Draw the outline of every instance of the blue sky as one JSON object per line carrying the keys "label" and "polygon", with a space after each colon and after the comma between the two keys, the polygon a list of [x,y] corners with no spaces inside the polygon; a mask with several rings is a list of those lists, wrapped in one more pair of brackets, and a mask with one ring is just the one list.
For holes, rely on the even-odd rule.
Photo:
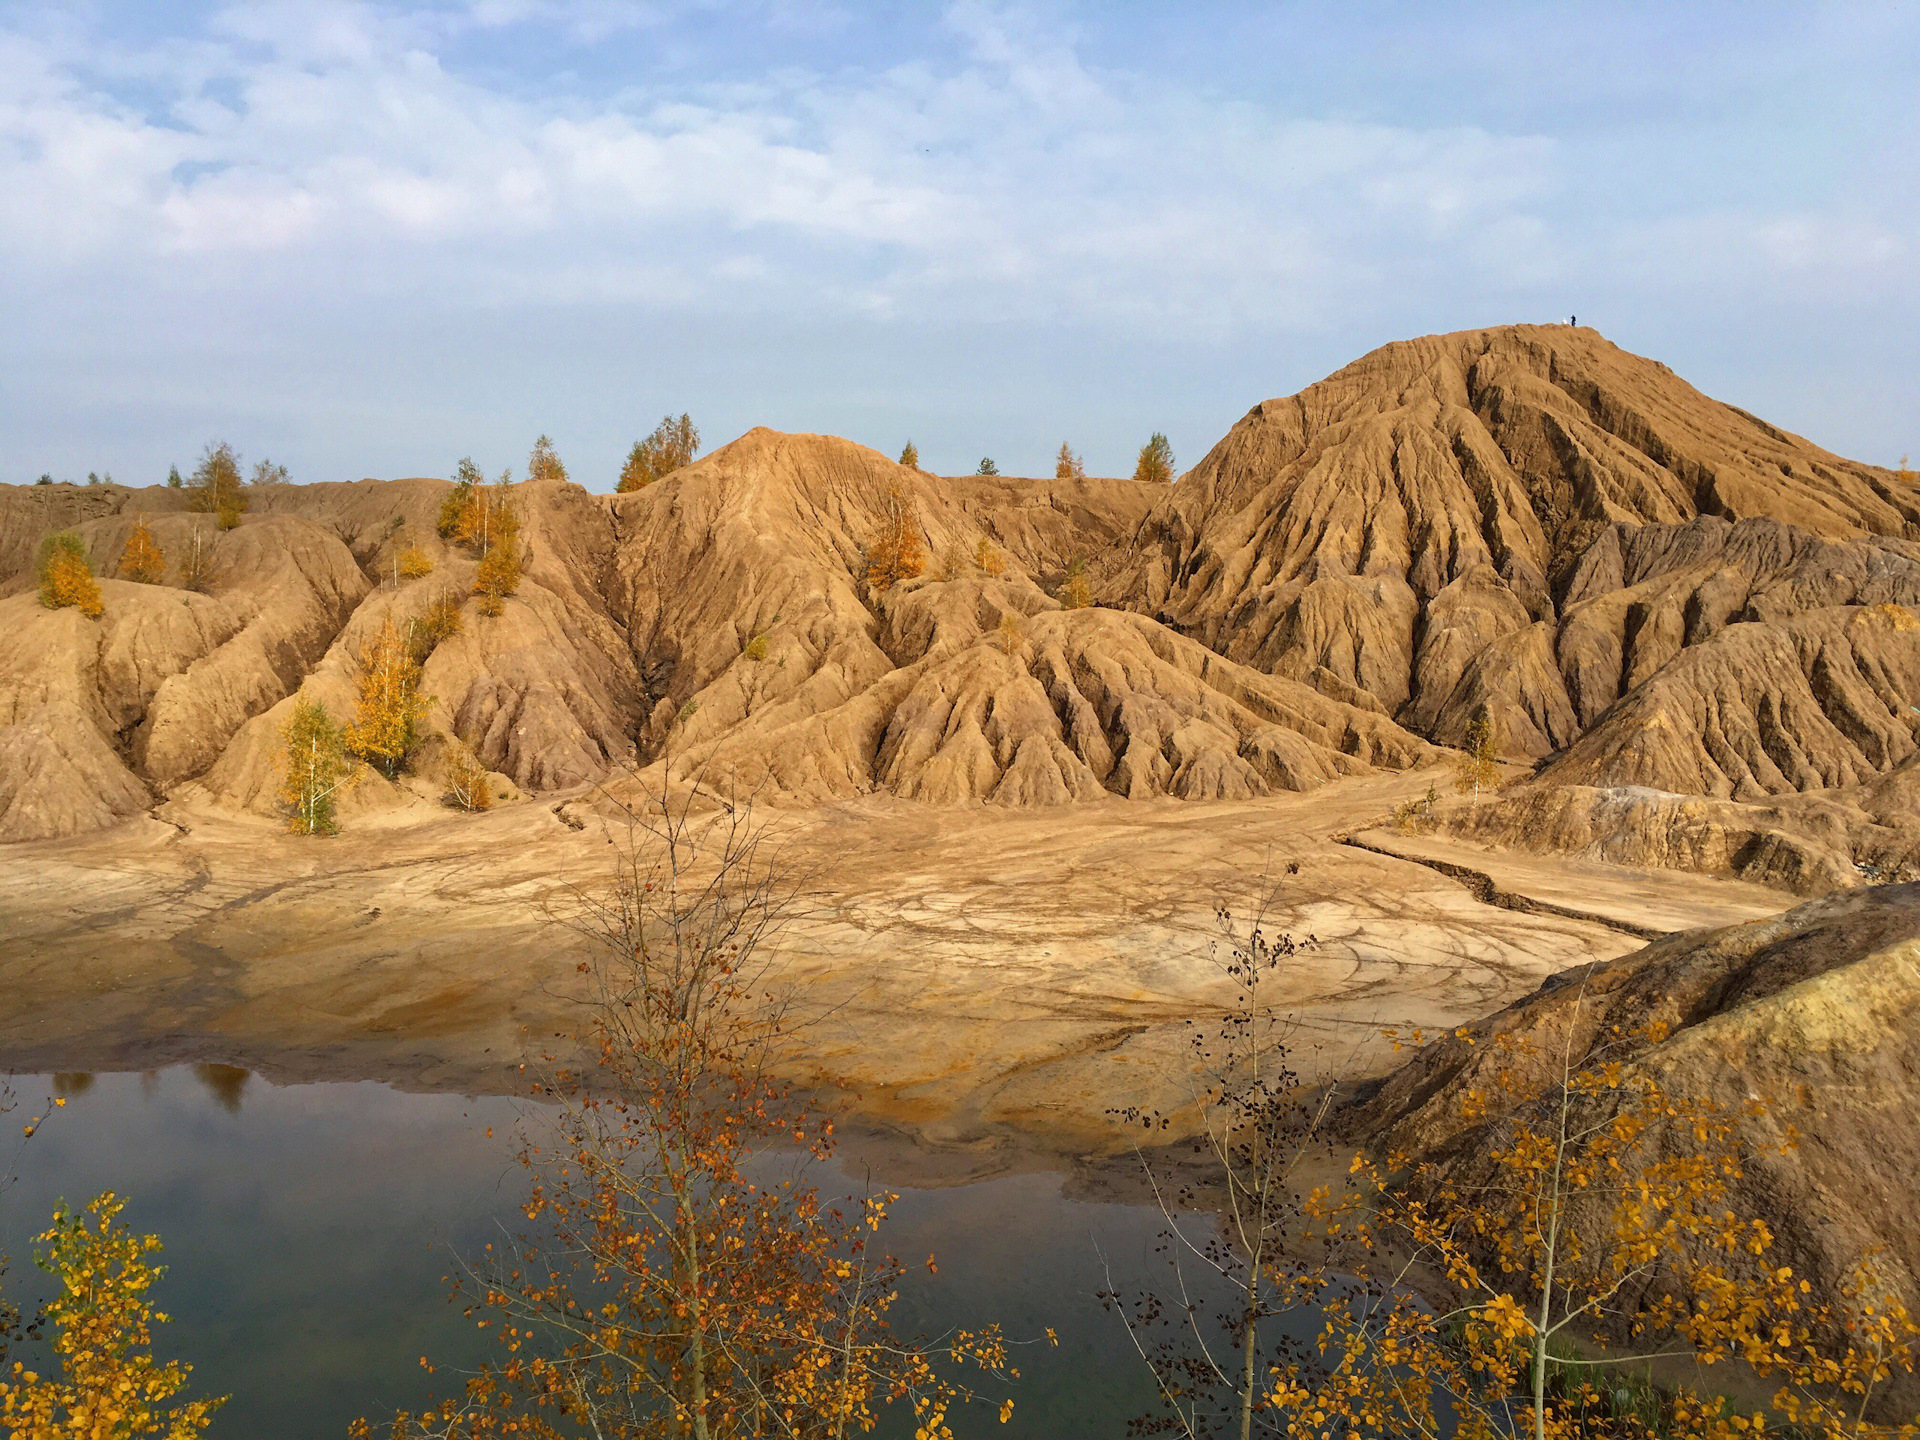
{"label": "blue sky", "polygon": [[218,436],[311,480],[446,472],[467,452],[497,473],[545,430],[582,483],[608,489],[628,444],[666,411],[691,410],[710,447],[756,424],[839,433],[893,452],[911,436],[931,469],[1046,473],[1063,437],[1100,473],[1125,473],[1147,432],[1165,430],[1185,466],[1259,399],[1291,392],[1391,338],[1506,321],[1579,317],[1716,394],[1845,454],[1885,464],[1920,448],[1920,5],[956,4],[630,3],[626,0],[446,0],[438,5],[13,3],[0,26],[0,480],[106,472],[150,483]]}

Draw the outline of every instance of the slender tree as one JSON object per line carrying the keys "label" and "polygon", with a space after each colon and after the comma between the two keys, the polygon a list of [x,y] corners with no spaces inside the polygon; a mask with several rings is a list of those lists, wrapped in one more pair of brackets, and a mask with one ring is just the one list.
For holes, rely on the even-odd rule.
{"label": "slender tree", "polygon": [[1138,482],[1153,484],[1170,484],[1174,478],[1174,454],[1165,434],[1154,432],[1147,443],[1140,450],[1133,479]]}
{"label": "slender tree", "polygon": [[[1274,1404],[1271,1375],[1295,1358],[1286,1330],[1322,1298],[1328,1273],[1321,1253],[1300,1243],[1312,1187],[1305,1178],[1326,1151],[1323,1130],[1335,1094],[1306,1085],[1291,1066],[1290,1045],[1296,1024],[1275,1005],[1295,968],[1297,949],[1292,938],[1269,927],[1270,893],[1247,920],[1222,907],[1217,916],[1221,934],[1208,953],[1227,990],[1224,1012],[1216,1024],[1192,1026],[1186,1069],[1192,1089],[1182,1115],[1136,1107],[1112,1112],[1138,1136],[1137,1156],[1162,1215],[1165,1282],[1123,1295],[1110,1284],[1101,1299],[1124,1321],[1127,1335],[1154,1378],[1159,1409],[1135,1428],[1188,1438],[1283,1434],[1287,1418]],[[1168,1149],[1155,1149],[1179,1119],[1191,1135]]]}
{"label": "slender tree", "polygon": [[550,438],[543,433],[537,439],[530,453],[527,469],[529,481],[564,481],[569,477],[556,452]]}
{"label": "slender tree", "polygon": [[190,486],[194,493],[189,507],[197,512],[214,514],[220,529],[231,529],[238,525],[240,517],[249,507],[250,501],[242,482],[240,457],[227,442],[209,443],[191,478]]}
{"label": "slender tree", "polygon": [[182,548],[177,564],[177,569],[181,585],[190,591],[201,591],[205,585],[212,552],[205,542],[200,528],[196,523],[191,529],[188,541]]}
{"label": "slender tree", "polygon": [[826,1201],[803,1178],[756,1175],[754,1158],[775,1144],[829,1157],[832,1126],[771,1077],[790,1040],[789,1011],[769,968],[769,946],[793,900],[776,855],[746,806],[653,789],[633,774],[634,804],[606,797],[625,814],[612,884],[583,892],[562,916],[583,938],[588,1060],[542,1086],[551,1119],[521,1153],[533,1181],[526,1214],[539,1228],[471,1273],[475,1314],[501,1346],[454,1401],[396,1422],[396,1437],[684,1437],[688,1440],[837,1440],[871,1431],[889,1401],[909,1410],[916,1435],[951,1440],[950,1412],[975,1394],[952,1373],[962,1366],[1011,1377],[997,1328],[919,1343],[896,1336],[889,1321],[903,1268],[876,1241],[892,1196],[877,1193],[844,1208]]}
{"label": "slender tree", "polygon": [[347,747],[391,779],[396,776],[419,741],[428,701],[420,692],[421,665],[413,656],[407,637],[389,617],[359,655],[360,675],[355,718],[346,735]]}
{"label": "slender tree", "polygon": [[1002,575],[1005,569],[1005,561],[1002,553],[987,536],[982,535],[977,542],[974,560],[974,564],[984,574],[991,577]]}
{"label": "slender tree", "polygon": [[1092,594],[1083,558],[1076,556],[1070,562],[1056,597],[1065,609],[1088,608],[1092,603]]}
{"label": "slender tree", "polygon": [[1080,456],[1075,453],[1067,442],[1063,441],[1056,459],[1055,479],[1081,480],[1086,478],[1086,472]]}
{"label": "slender tree", "polygon": [[463,539],[469,513],[476,491],[484,482],[484,475],[470,457],[463,457],[458,463],[454,486],[443,500],[439,512],[437,528],[440,535],[448,539]]}
{"label": "slender tree", "polygon": [[[1462,1117],[1481,1126],[1482,1139],[1440,1161],[1355,1158],[1345,1190],[1317,1193],[1308,1209],[1317,1231],[1343,1244],[1342,1282],[1325,1294],[1314,1354],[1275,1368],[1271,1404],[1289,1414],[1292,1440],[1457,1435],[1496,1440],[1584,1440],[1616,1436],[1724,1440],[1774,1431],[1836,1439],[1894,1432],[1868,1419],[1874,1400],[1894,1373],[1913,1373],[1920,1330],[1867,1258],[1828,1303],[1774,1256],[1767,1222],[1737,1219],[1728,1203],[1757,1151],[1745,1138],[1767,1114],[1757,1099],[1735,1107],[1671,1092],[1635,1057],[1666,1037],[1663,1024],[1632,1032],[1599,1023],[1580,981],[1539,1031],[1460,1031],[1438,1043],[1468,1050]],[[1701,1371],[1734,1359],[1777,1388],[1764,1408],[1745,1407],[1683,1379],[1657,1388],[1621,1382],[1656,1360]]]}
{"label": "slender tree", "polygon": [[491,808],[492,798],[489,774],[485,767],[468,747],[454,735],[447,738],[448,751],[447,778],[447,802],[458,808],[470,812],[486,811]]}
{"label": "slender tree", "polygon": [[492,617],[502,614],[505,597],[515,594],[524,570],[518,513],[506,494],[503,474],[502,483],[485,489],[496,493],[486,496],[481,542],[482,553],[473,584],[473,593],[478,597],[481,614]]}
{"label": "slender tree", "polygon": [[165,557],[150,528],[143,519],[137,522],[122,551],[117,568],[120,574],[128,580],[145,584],[161,584],[167,571]]}
{"label": "slender tree", "polygon": [[287,808],[294,834],[329,835],[336,832],[334,813],[339,794],[350,781],[352,766],[347,757],[345,735],[321,702],[300,698],[282,728],[281,797]]}
{"label": "slender tree", "polygon": [[880,503],[881,518],[878,530],[868,546],[867,577],[869,589],[875,592],[885,591],[901,581],[919,576],[925,570],[926,554],[911,494],[896,477],[888,482]]}
{"label": "slender tree", "polygon": [[184,483],[179,471],[177,465],[170,465],[166,481],[167,488],[182,488]]}
{"label": "slender tree", "polygon": [[1460,793],[1470,794],[1476,807],[1482,790],[1495,784],[1499,777],[1494,726],[1490,712],[1483,706],[1478,710],[1469,724],[1463,745],[1463,755],[1456,765],[1455,787]]}
{"label": "slender tree", "polygon": [[919,469],[919,452],[910,438],[904,446],[897,463],[908,468]]}

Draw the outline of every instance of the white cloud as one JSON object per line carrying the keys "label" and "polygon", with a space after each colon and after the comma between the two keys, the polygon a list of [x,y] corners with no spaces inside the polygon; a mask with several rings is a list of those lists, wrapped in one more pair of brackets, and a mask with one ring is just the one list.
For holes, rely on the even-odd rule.
{"label": "white cloud", "polygon": [[[221,269],[224,284],[245,284],[247,255],[351,257],[366,288],[512,276],[519,291],[577,294],[584,275],[599,275],[612,295],[680,304],[723,276],[733,303],[808,307],[836,303],[881,314],[948,304],[975,316],[1048,310],[1161,315],[1206,326],[1262,317],[1284,323],[1336,302],[1344,288],[1381,285],[1408,252],[1498,227],[1512,246],[1541,234],[1519,221],[1554,184],[1551,142],[1455,127],[1425,131],[1340,121],[1279,119],[1241,103],[1205,101],[1128,76],[1095,74],[1079,62],[1071,37],[1018,14],[963,3],[948,14],[964,53],[942,70],[923,64],[845,76],[785,75],[714,91],[691,89],[598,100],[564,92],[542,101],[504,92],[450,69],[436,50],[460,24],[503,25],[556,16],[556,6],[499,2],[451,14],[393,15],[350,4],[279,4],[234,10],[170,56],[115,50],[97,37],[5,38],[8,71],[27,80],[0,114],[0,241],[16,266]],[[159,104],[141,112],[82,77],[105,70],[172,79]],[[651,10],[604,6],[568,9],[566,23],[650,23]]]}

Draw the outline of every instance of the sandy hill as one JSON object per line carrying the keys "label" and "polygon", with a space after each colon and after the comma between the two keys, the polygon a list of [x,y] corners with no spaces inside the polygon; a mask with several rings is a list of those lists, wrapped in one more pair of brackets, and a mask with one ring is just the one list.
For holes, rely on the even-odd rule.
{"label": "sandy hill", "polygon": [[[476,613],[425,662],[434,731],[472,746],[508,794],[568,791],[631,761],[749,785],[777,804],[881,793],[937,803],[1052,804],[1113,796],[1240,800],[1431,759],[1485,711],[1507,755],[1541,765],[1533,784],[1442,822],[1512,844],[1639,847],[1634,858],[1755,874],[1816,890],[1854,881],[1857,849],[1896,870],[1917,838],[1906,826],[1920,675],[1920,496],[1912,477],[1844,460],[1695,391],[1662,366],[1571,327],[1503,327],[1388,345],[1296,396],[1258,405],[1177,485],[928,476],[843,439],[755,430],[641,493],[601,497],[564,483],[519,485],[527,574],[499,617]],[[279,728],[298,693],[350,711],[362,648],[384,621],[418,619],[439,596],[466,600],[476,561],[434,531],[444,480],[266,487],[228,533],[167,489],[0,487],[0,839],[75,834],[172,800],[272,815]],[[31,562],[41,535],[60,527],[82,535],[105,593],[101,619],[39,606]],[[445,746],[432,741],[399,784],[369,779],[348,802],[357,821],[432,814]],[[111,578],[125,537],[144,515],[172,560],[197,543],[208,559],[197,589]],[[891,495],[904,496],[929,560],[922,576],[876,592],[865,571]],[[1067,609],[1057,597],[1071,562],[1084,562],[1098,605]],[[1664,798],[1611,832],[1595,815],[1622,794]],[[394,559],[410,543],[434,556],[432,575],[400,580]],[[1661,848],[1682,798],[1705,839]]]}

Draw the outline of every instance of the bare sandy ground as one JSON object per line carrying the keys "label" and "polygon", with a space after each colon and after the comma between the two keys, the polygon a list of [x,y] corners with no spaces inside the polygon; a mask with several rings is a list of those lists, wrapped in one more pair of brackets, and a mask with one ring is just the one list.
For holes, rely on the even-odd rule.
{"label": "bare sandy ground", "polygon": [[[1695,880],[1680,888],[1638,872],[1586,865],[1571,886],[1549,865],[1508,867],[1503,887],[1555,886],[1556,915],[1481,903],[1467,885],[1423,865],[1337,843],[1429,784],[1423,773],[1342,781],[1308,795],[1201,804],[1169,800],[1020,810],[932,807],[882,798],[768,816],[807,895],[779,947],[808,1017],[796,1063],[802,1078],[848,1095],[857,1119],[990,1169],[1016,1153],[1093,1154],[1115,1144],[1110,1106],[1176,1102],[1185,1091],[1187,1024],[1216,1014],[1221,992],[1209,955],[1221,904],[1242,913],[1264,886],[1277,895],[1276,923],[1302,944],[1281,1002],[1300,1016],[1300,1065],[1321,1078],[1374,1073],[1388,1063],[1380,1028],[1462,1024],[1512,1001],[1558,969],[1638,948],[1619,923],[1660,930],[1729,922],[1735,909],[1788,908],[1792,896]],[[603,883],[613,851],[597,823],[575,830],[547,803],[311,841],[228,815],[177,813],[177,826],[146,818],[85,839],[9,846],[0,862],[0,1069],[93,1071],[217,1059],[286,1079],[380,1078],[413,1088],[511,1089],[521,1063],[576,1026],[571,981],[580,943],[561,921],[573,887]]]}

